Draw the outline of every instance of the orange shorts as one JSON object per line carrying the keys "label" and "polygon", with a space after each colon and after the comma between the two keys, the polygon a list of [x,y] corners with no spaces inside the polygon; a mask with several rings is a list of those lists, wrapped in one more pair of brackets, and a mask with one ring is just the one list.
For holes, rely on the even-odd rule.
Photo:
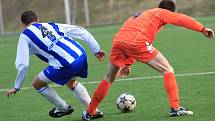
{"label": "orange shorts", "polygon": [[144,44],[132,44],[119,41],[113,41],[113,42],[110,54],[110,62],[113,64],[118,67],[122,67],[126,64],[133,64],[135,60],[139,61],[143,63],[146,63],[152,59],[157,55],[159,51],[146,41],[146,43]]}

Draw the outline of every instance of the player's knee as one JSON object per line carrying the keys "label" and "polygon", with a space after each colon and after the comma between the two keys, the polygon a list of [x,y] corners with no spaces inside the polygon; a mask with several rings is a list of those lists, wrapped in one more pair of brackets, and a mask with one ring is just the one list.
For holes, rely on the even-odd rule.
{"label": "player's knee", "polygon": [[106,74],[105,78],[103,79],[111,83],[113,83],[116,77],[117,73],[119,69],[120,68],[114,65],[115,64],[110,63],[108,71]]}
{"label": "player's knee", "polygon": [[33,81],[32,85],[35,89],[39,90],[41,88],[36,81]]}
{"label": "player's knee", "polygon": [[78,82],[74,80],[71,80],[66,84],[69,89],[74,89],[75,87],[78,83]]}
{"label": "player's knee", "polygon": [[47,84],[41,80],[40,80],[38,76],[37,75],[34,79],[33,83],[32,84],[33,87],[37,90],[41,89],[42,87],[47,86]]}

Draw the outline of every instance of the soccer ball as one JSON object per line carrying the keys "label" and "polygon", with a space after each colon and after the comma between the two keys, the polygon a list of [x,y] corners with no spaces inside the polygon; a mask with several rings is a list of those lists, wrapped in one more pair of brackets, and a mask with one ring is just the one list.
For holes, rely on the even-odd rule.
{"label": "soccer ball", "polygon": [[126,113],[131,112],[135,109],[136,105],[136,101],[133,95],[126,93],[121,94],[117,99],[117,103],[116,101],[117,104],[117,107],[121,112]]}

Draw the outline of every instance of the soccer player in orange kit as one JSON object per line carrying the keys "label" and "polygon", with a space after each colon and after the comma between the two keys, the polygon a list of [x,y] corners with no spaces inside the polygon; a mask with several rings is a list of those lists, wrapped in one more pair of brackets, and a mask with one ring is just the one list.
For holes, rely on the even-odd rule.
{"label": "soccer player in orange kit", "polygon": [[123,67],[130,61],[131,63],[136,62],[134,60],[144,63],[148,65],[158,71],[164,75],[164,86],[166,90],[168,97],[171,111],[170,112],[170,116],[179,116],[193,114],[193,112],[182,107],[180,107],[179,100],[179,92],[177,82],[174,74],[174,70],[167,60],[157,49],[152,46],[154,39],[159,30],[161,30],[163,26],[167,24],[171,24],[184,27],[188,29],[203,33],[206,37],[211,38],[214,36],[213,30],[205,27],[200,23],[196,21],[192,18],[183,14],[175,12],[176,8],[175,3],[171,0],[162,0],[160,3],[158,8],[148,10],[139,12],[133,16],[130,17],[124,24],[115,36],[114,35],[110,56],[110,62],[108,72],[95,91],[90,104],[87,111],[83,111],[82,118],[84,120],[90,120],[92,116],[96,114],[96,109],[108,92],[109,89],[116,77],[116,75],[120,68]]}

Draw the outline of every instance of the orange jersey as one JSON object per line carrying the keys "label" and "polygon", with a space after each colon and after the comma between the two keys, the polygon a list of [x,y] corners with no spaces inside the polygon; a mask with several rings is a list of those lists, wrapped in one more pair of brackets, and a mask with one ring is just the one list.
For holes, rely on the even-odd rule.
{"label": "orange jersey", "polygon": [[199,32],[203,30],[203,25],[192,18],[188,16],[178,13],[159,8],[154,8],[156,9],[152,9],[140,12],[137,14],[129,18],[124,24],[116,35],[114,36],[110,55],[110,62],[116,66],[118,67],[122,67],[126,64],[133,64],[135,60],[139,61],[143,63],[146,63],[155,57],[159,51],[155,48],[152,45],[153,42],[155,37],[159,30],[161,30],[163,25],[167,24],[171,24],[184,27]]}
{"label": "orange jersey", "polygon": [[115,36],[113,40],[114,41],[119,41],[135,45],[141,45],[139,44],[146,45],[144,44],[148,41],[151,45],[152,44],[156,35],[161,28],[162,30],[162,26],[166,24],[171,24],[184,27],[188,29],[194,30],[199,32],[203,30],[203,25],[192,18],[183,14],[182,14],[175,12],[171,12],[171,11],[159,8],[154,8],[156,9],[152,9],[141,12],[135,16],[130,17],[124,24],[119,31]]}

